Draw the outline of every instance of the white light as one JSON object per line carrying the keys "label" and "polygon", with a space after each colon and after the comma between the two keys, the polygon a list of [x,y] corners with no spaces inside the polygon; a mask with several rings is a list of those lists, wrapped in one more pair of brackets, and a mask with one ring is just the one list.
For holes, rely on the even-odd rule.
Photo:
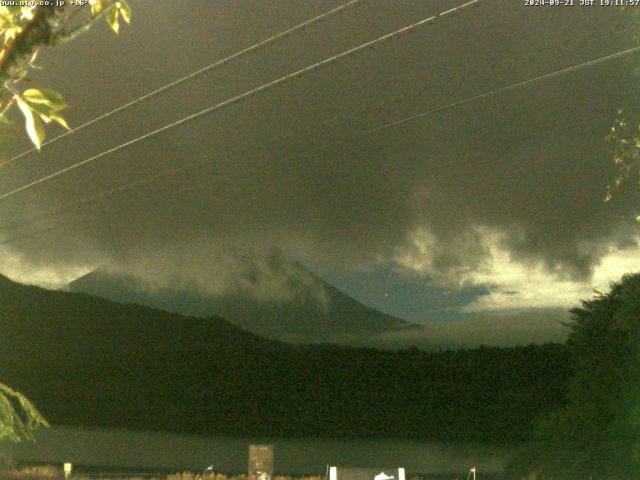
{"label": "white light", "polygon": [[333,466],[335,467],[330,467],[329,472],[329,480],[337,480],[337,467]]}
{"label": "white light", "polygon": [[398,468],[398,480],[405,480],[405,468]]}

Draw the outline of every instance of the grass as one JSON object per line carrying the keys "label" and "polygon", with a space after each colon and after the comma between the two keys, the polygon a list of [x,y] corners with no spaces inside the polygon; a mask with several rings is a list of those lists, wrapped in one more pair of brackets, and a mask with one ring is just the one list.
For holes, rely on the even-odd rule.
{"label": "grass", "polygon": [[[70,476],[71,480],[92,480],[98,478],[105,480],[249,480],[247,475],[228,476],[223,474],[182,472],[172,474],[165,476],[125,476],[114,474],[110,476],[106,475],[95,474],[87,475],[79,474]],[[51,466],[40,466],[36,467],[29,467],[0,471],[0,480],[61,480],[65,478],[62,469]],[[322,480],[319,476],[298,477],[282,476],[274,476],[272,480]]]}

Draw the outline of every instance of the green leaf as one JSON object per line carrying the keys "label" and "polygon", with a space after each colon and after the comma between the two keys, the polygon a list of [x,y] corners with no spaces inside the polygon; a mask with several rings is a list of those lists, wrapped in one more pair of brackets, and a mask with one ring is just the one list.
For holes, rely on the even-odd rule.
{"label": "green leaf", "polygon": [[47,106],[53,111],[58,111],[68,107],[61,94],[53,90],[47,89],[27,89],[22,94],[23,98],[28,102],[34,104],[39,104]]}
{"label": "green leaf", "polygon": [[28,399],[18,392],[1,383],[0,385],[0,439],[6,439],[12,441],[19,441],[23,439],[33,439],[33,434],[36,429],[49,426],[45,418],[41,415],[33,404]]}
{"label": "green leaf", "polygon": [[65,119],[57,114],[53,114],[51,117],[51,119],[59,124],[65,128],[65,129],[70,130],[70,128],[67,123]]}
{"label": "green leaf", "polygon": [[119,23],[118,19],[119,13],[119,9],[114,5],[108,10],[106,19],[109,26],[115,33],[119,33]]}
{"label": "green leaf", "polygon": [[128,4],[127,0],[120,0],[117,4],[119,7],[119,12],[122,16],[123,20],[128,24],[130,23],[132,14],[130,5]]}
{"label": "green leaf", "polygon": [[22,99],[27,105],[32,112],[36,113],[47,123],[51,122],[51,117],[55,112],[48,105],[33,103]]}
{"label": "green leaf", "polygon": [[45,129],[42,120],[38,115],[34,115],[34,112],[28,103],[17,97],[17,103],[25,118],[26,130],[32,142],[39,151],[45,136]]}
{"label": "green leaf", "polygon": [[7,28],[4,32],[4,41],[5,43],[15,38],[16,36],[21,30],[18,26],[13,28]]}
{"label": "green leaf", "polygon": [[101,12],[103,8],[103,0],[89,0],[89,2],[91,6],[91,14],[93,15],[97,14]]}
{"label": "green leaf", "polygon": [[0,18],[2,21],[2,25],[3,29],[11,27],[16,25],[15,16],[10,12],[9,7],[3,6],[0,9]]}
{"label": "green leaf", "polygon": [[21,13],[23,8],[19,6],[3,6],[1,7],[0,8],[0,15],[5,16],[13,16],[17,15]]}

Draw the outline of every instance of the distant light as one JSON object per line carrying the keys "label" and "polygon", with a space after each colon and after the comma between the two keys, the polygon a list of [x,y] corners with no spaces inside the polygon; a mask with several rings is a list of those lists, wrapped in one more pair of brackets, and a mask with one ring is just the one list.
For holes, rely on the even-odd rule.
{"label": "distant light", "polygon": [[398,469],[398,480],[405,480],[405,468],[401,468],[403,467],[399,468]]}
{"label": "distant light", "polygon": [[65,477],[65,478],[69,478],[72,472],[72,463],[68,462],[67,462],[63,464],[63,469]]}
{"label": "distant light", "polygon": [[334,467],[330,467],[329,472],[329,480],[337,480],[337,467],[333,466]]}

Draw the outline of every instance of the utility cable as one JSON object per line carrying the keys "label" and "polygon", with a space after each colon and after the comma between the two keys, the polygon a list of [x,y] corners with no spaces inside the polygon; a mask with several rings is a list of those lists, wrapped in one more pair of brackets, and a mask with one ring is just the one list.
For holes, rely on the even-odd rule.
{"label": "utility cable", "polygon": [[[575,65],[534,77],[477,95],[408,117],[384,124],[356,134],[355,138],[364,136],[414,120],[468,103],[475,100],[500,93],[535,82],[551,78],[574,71],[635,53],[640,49],[640,47],[636,47]],[[40,213],[44,215],[60,213],[69,208],[127,190],[149,182],[156,178],[169,174],[193,169],[202,165],[190,165],[168,171],[118,187],[84,198],[67,205]],[[315,144],[287,158],[295,156],[310,150],[317,150],[319,145]],[[22,222],[18,224],[10,223],[0,226],[0,230],[25,224],[30,222]],[[247,149],[243,149],[243,152],[256,147],[253,145]],[[422,88],[417,94],[420,95],[424,92]]]}
{"label": "utility cable", "polygon": [[256,95],[286,82],[324,67],[341,59],[355,54],[401,35],[409,33],[419,27],[445,16],[450,15],[470,6],[478,4],[481,0],[472,0],[458,6],[414,23],[325,59],[250,90],[212,106],[144,134],[76,163],[22,186],[0,195],[0,201],[56,178],[85,165],[92,163],[108,155],[126,148],[139,142],[156,136],[169,130],[186,124],[226,107]]}
{"label": "utility cable", "polygon": [[[191,73],[162,86],[98,116],[49,140],[42,143],[41,147],[47,146],[121,112],[172,89],[188,81],[193,80],[205,74],[223,66],[248,54],[253,53],[265,47],[290,36],[294,33],[311,25],[335,15],[361,2],[363,0],[352,0],[344,4],[261,41],[222,59],[216,61]],[[31,148],[7,160],[4,164],[10,164],[32,153],[37,152],[37,148]]]}

